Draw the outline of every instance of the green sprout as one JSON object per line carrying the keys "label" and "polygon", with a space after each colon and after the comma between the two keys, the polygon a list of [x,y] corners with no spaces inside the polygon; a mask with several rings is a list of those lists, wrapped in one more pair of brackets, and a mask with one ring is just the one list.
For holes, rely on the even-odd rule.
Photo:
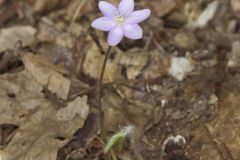
{"label": "green sprout", "polygon": [[134,127],[130,125],[131,126],[127,126],[123,128],[118,132],[111,137],[110,138],[106,145],[104,149],[104,153],[110,152],[113,159],[116,159],[116,157],[112,149],[113,146],[116,145],[121,149],[123,144],[123,142],[128,136],[132,135],[134,131]]}

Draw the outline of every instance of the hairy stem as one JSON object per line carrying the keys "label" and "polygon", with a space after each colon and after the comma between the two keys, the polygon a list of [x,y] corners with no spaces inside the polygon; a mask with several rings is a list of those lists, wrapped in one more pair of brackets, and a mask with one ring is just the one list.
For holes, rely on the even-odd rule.
{"label": "hairy stem", "polygon": [[102,82],[106,66],[109,55],[111,51],[111,47],[110,45],[106,53],[105,52],[105,56],[101,71],[97,87],[97,103],[99,115],[100,131],[101,136],[105,141],[106,136],[106,132],[104,126],[104,113],[102,109],[101,100],[102,86]]}

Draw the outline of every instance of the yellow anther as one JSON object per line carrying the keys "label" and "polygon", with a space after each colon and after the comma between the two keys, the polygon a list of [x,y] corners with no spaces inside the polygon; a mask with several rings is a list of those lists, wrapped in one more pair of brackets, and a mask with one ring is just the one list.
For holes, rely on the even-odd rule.
{"label": "yellow anther", "polygon": [[115,21],[117,24],[118,25],[123,25],[125,21],[125,17],[121,15],[119,15],[115,17]]}

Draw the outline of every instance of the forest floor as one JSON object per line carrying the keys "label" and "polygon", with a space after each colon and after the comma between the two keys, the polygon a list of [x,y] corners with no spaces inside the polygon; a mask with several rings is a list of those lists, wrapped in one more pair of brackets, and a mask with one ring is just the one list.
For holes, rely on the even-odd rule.
{"label": "forest floor", "polygon": [[[124,39],[118,46],[113,48],[109,57],[103,81],[102,96],[102,108],[104,115],[104,123],[108,138],[127,126],[134,126],[134,133],[127,137],[120,149],[114,146],[111,153],[102,153],[106,143],[99,137],[99,119],[97,105],[97,83],[105,53],[108,47],[106,33],[94,29],[90,26],[92,21],[101,15],[97,0],[0,0],[0,160],[109,160],[114,153],[119,160],[239,160],[240,154],[240,6],[240,0],[135,0],[136,9],[147,8],[151,9],[151,17],[141,24],[144,31],[143,39],[135,41]],[[108,0],[117,5],[119,0]]]}

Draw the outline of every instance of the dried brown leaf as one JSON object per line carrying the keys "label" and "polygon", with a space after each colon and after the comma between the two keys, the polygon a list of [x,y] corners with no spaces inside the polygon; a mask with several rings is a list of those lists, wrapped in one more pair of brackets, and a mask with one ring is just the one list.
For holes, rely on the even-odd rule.
{"label": "dried brown leaf", "polygon": [[40,160],[44,159],[49,160],[56,160],[58,149],[64,146],[78,129],[82,127],[89,113],[89,107],[87,103],[88,98],[86,96],[82,97],[77,97],[70,102],[67,102],[65,107],[59,109],[58,103],[54,103],[51,98],[44,95],[43,88],[47,87],[49,91],[55,93],[59,98],[66,99],[70,88],[71,80],[63,76],[65,71],[57,67],[46,62],[46,60],[37,55],[25,54],[22,59],[25,66],[25,70],[21,72],[13,74],[7,74],[0,76],[0,100],[2,105],[0,108],[0,124],[11,124],[18,127],[10,142],[3,149],[2,155],[3,159],[14,160],[25,160],[29,159]]}
{"label": "dried brown leaf", "polygon": [[63,76],[64,72],[63,70],[60,70],[53,65],[49,63],[47,63],[45,59],[40,56],[28,54],[23,57],[23,62],[25,66],[27,73],[28,71],[33,78],[35,80],[43,86],[48,88],[52,93],[56,93],[56,94],[58,97],[66,100],[67,99],[71,83],[71,81]]}
{"label": "dried brown leaf", "polygon": [[8,28],[4,28],[0,30],[0,52],[2,52],[9,48],[12,48],[16,43],[16,42],[20,41],[22,42],[22,46],[27,46],[31,44],[34,41],[35,37],[36,29],[31,26],[15,26]]}

